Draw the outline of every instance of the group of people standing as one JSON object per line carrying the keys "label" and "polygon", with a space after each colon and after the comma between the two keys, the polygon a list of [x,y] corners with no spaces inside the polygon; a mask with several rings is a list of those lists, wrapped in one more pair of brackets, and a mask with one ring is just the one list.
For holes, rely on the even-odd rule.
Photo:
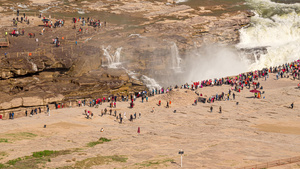
{"label": "group of people standing", "polygon": [[[39,114],[43,112],[42,111],[41,107],[36,108],[32,109],[31,109],[30,113],[28,114],[28,110],[26,108],[25,113],[26,118],[29,114],[30,117],[32,117],[35,113],[37,116],[38,112]],[[50,116],[50,110],[49,105],[46,105],[46,109],[45,113],[49,116]]]}
{"label": "group of people standing", "polygon": [[14,20],[12,21],[14,26],[17,26],[19,22],[22,23],[23,23],[23,21],[28,24],[29,24],[29,20],[24,12],[23,14],[24,15],[19,18],[20,12],[18,8],[17,13],[17,17],[12,19]]}
{"label": "group of people standing", "polygon": [[106,26],[106,22],[105,20],[102,24],[100,20],[95,19],[88,17],[85,21],[85,18],[83,17],[75,18],[75,17],[72,19],[74,24],[74,27],[76,23],[80,23],[81,22],[83,27],[84,26],[85,26],[86,23],[89,23],[89,25],[95,27],[99,27],[99,29],[102,25],[103,23],[103,26]]}

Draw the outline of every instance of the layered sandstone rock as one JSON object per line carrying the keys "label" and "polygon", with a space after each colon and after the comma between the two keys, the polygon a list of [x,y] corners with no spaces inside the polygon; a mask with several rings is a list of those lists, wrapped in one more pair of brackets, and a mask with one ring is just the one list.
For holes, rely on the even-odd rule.
{"label": "layered sandstone rock", "polygon": [[239,34],[238,30],[250,23],[250,17],[254,15],[249,12],[239,12],[229,15],[224,15],[220,17],[212,16],[195,16],[191,18],[186,19],[183,21],[179,21],[173,20],[170,22],[169,20],[161,21],[154,25],[146,26],[145,28],[145,32],[150,34],[163,32],[163,33],[168,35],[173,34],[180,35],[189,39],[196,37],[204,43],[219,43],[234,44],[239,42]]}

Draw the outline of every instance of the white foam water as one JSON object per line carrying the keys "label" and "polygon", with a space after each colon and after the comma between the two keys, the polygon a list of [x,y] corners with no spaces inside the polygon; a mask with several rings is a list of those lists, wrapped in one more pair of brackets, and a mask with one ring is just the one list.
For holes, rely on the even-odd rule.
{"label": "white foam water", "polygon": [[50,6],[46,8],[39,11],[40,13],[44,13],[50,9],[54,7],[52,6]]}
{"label": "white foam water", "polygon": [[123,68],[129,76],[133,79],[138,80],[137,76],[138,74],[132,71],[128,70],[123,67]]}
{"label": "white foam water", "polygon": [[127,37],[133,37],[144,38],[146,37],[139,35],[141,34],[131,34]]}
{"label": "white foam water", "polygon": [[175,3],[180,3],[187,2],[189,0],[174,0]]}
{"label": "white foam water", "polygon": [[156,80],[145,75],[142,75],[142,76],[139,74],[133,71],[131,71],[123,67],[122,67],[131,78],[137,80],[141,80],[146,86],[149,90],[151,90],[157,88],[157,89],[161,88],[161,87]]}
{"label": "white foam water", "polygon": [[84,14],[86,13],[82,10],[78,10],[78,12],[77,10],[78,14]]}
{"label": "white foam water", "polygon": [[92,37],[88,38],[84,41],[84,43],[92,39]]}
{"label": "white foam water", "polygon": [[26,57],[25,57],[28,63],[29,62],[32,66],[32,70],[37,71],[38,71],[37,65],[35,63],[28,59],[30,58]]}
{"label": "white foam water", "polygon": [[34,71],[38,71],[37,65],[34,63],[30,61],[31,65],[32,63],[32,68]]}
{"label": "white foam water", "polygon": [[178,48],[176,44],[177,43],[173,43],[171,46],[171,55],[172,69],[176,72],[182,72],[180,65],[180,64],[182,60],[180,57]]}
{"label": "white foam water", "polygon": [[299,58],[300,48],[300,16],[298,13],[300,10],[300,4],[288,4],[276,3],[269,0],[247,0],[248,4],[252,6],[256,15],[252,19],[252,24],[250,27],[240,30],[240,43],[236,46],[239,48],[253,48],[262,46],[266,46],[267,50],[266,54],[261,54],[259,59],[253,63],[249,66],[249,70],[255,70],[278,65],[296,60]]}
{"label": "white foam water", "polygon": [[102,49],[104,53],[103,53],[107,60],[107,65],[105,65],[109,68],[118,68],[119,65],[121,65],[120,59],[121,57],[121,53],[122,47],[117,48],[117,49],[113,55],[110,54],[111,46],[107,46],[106,48],[102,46]]}
{"label": "white foam water", "polygon": [[28,6],[24,4],[19,4],[18,7],[26,9],[27,7],[28,9]]}
{"label": "white foam water", "polygon": [[141,78],[142,82],[146,85],[149,90],[156,89],[154,88],[160,89],[161,87],[155,80],[155,79],[149,77],[144,75],[142,75]]}

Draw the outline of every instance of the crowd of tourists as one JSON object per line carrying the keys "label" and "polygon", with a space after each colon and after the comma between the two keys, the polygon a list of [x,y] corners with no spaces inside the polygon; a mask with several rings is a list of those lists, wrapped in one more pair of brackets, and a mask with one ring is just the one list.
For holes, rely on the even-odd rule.
{"label": "crowd of tourists", "polygon": [[[264,94],[264,91],[258,91],[264,89],[259,80],[265,80],[265,82],[271,73],[275,74],[277,80],[281,78],[290,78],[290,76],[293,80],[300,79],[300,60],[298,60],[290,63],[286,63],[282,65],[268,68],[265,68],[261,70],[252,71],[240,74],[236,76],[227,77],[216,79],[218,78],[200,81],[189,84],[187,83],[180,86],[177,85],[173,88],[178,89],[178,88],[182,89],[189,89],[194,91],[198,96],[203,97],[203,93],[197,93],[197,89],[214,86],[230,85],[228,92],[224,91],[219,94],[214,95],[204,99],[204,101],[200,98],[194,101],[194,105],[197,105],[197,102],[201,100],[205,103],[205,102],[209,103],[213,103],[216,101],[223,101],[231,99],[235,100],[236,94],[233,92],[241,92],[244,88],[249,89],[254,89],[254,98],[261,98],[261,95]],[[156,89],[152,89],[150,96],[153,96],[159,94],[169,93],[173,89],[172,86],[165,89],[165,88]],[[167,101],[167,108],[171,102]],[[161,106],[161,101],[159,101],[158,106]],[[223,108],[219,107],[220,113]],[[291,107],[294,107],[294,104],[291,104]],[[300,87],[300,82],[297,86]],[[238,106],[238,101],[237,104]]]}
{"label": "crowd of tourists", "polygon": [[89,22],[89,26],[96,27],[102,28],[100,27],[105,26],[106,26],[106,21],[102,22],[98,19],[94,19],[89,17],[86,19],[83,17],[75,18],[75,16],[72,20],[74,24],[74,27],[76,27],[75,23],[76,25],[76,23],[80,23],[81,21],[82,26],[85,26],[87,22],[88,24]]}
{"label": "crowd of tourists", "polygon": [[[101,109],[99,116],[104,117],[102,116],[107,115],[114,116],[119,123],[124,123],[124,119],[127,119],[132,122],[135,119],[137,119],[137,113],[131,114],[130,115],[128,119],[125,111],[123,115],[120,112],[119,115],[116,109],[113,109],[117,107],[117,102],[129,102],[129,98],[130,99],[130,103],[129,107],[132,108],[134,107],[134,102],[139,98],[141,98],[142,103],[143,103],[145,99],[147,103],[148,101],[147,91],[140,91],[142,92],[137,92],[130,95],[123,96],[125,95],[119,96],[113,95],[106,97],[97,98],[93,99],[88,99],[79,100],[78,103],[78,107],[82,107],[85,106],[98,108],[100,105],[104,104],[108,104],[110,109],[104,108],[106,109]],[[88,119],[92,119],[93,117],[93,113],[86,109],[83,115]],[[138,115],[138,118],[142,117],[141,116],[141,111]]]}
{"label": "crowd of tourists", "polygon": [[[24,110],[26,111],[24,112],[26,117],[28,116],[31,117],[35,115],[43,113],[42,112],[42,108],[40,107],[34,107],[36,108],[32,108],[28,110],[29,109]],[[49,116],[50,116],[50,110],[49,105],[46,105],[46,107],[44,113]],[[10,119],[14,119],[13,116],[14,118],[14,114],[13,111],[10,115]],[[54,105],[57,106],[57,104]]]}
{"label": "crowd of tourists", "polygon": [[[260,79],[266,81],[270,73],[275,73],[277,81],[281,78],[290,78],[290,76],[292,80],[300,79],[300,60],[298,60],[293,62],[284,64],[279,66],[267,68],[260,70],[239,74],[238,76],[227,77],[218,79],[212,79],[195,82],[191,84],[186,83],[186,84],[181,85],[180,89],[188,89],[194,91],[199,97],[204,95],[197,93],[197,89],[206,87],[226,85],[231,86],[227,93],[223,92],[207,98],[207,103],[213,103],[216,101],[222,101],[229,100],[231,95],[233,100],[235,99],[235,92],[241,92],[244,88],[249,89],[263,89],[258,80]],[[101,109],[101,113],[99,116],[109,115],[114,116],[116,121],[120,123],[124,122],[124,119],[127,119],[125,111],[122,117],[121,113],[118,114],[117,110],[112,108],[117,108],[117,102],[128,102],[130,98],[130,108],[134,108],[134,103],[139,97],[143,104],[145,99],[147,103],[149,99],[148,97],[168,93],[173,90],[172,86],[167,88],[153,89],[148,93],[147,91],[136,92],[129,95],[123,96],[125,95],[119,96],[113,95],[106,97],[97,98],[88,100],[84,99],[78,101],[78,107],[86,106],[99,108],[98,107],[103,104],[108,102],[110,110],[106,109]],[[25,116],[29,116],[31,117],[36,114],[40,114],[42,111],[40,107],[38,108],[30,109],[30,113],[25,109]],[[84,114],[87,119],[93,119],[94,114],[90,111],[85,110]],[[132,121],[137,118],[137,113],[129,115],[128,121]],[[55,104],[55,109],[63,108],[65,104],[61,103],[62,104]],[[47,104],[45,113],[50,117],[50,110]],[[169,99],[166,103],[166,108],[170,108],[171,102]],[[14,119],[14,112],[10,112],[9,119]],[[222,113],[222,108],[220,105],[219,109],[219,113]],[[161,106],[161,100],[159,100],[157,106]],[[294,108],[294,104],[293,102],[289,108]],[[197,98],[194,102],[194,105],[197,105]],[[178,89],[180,88],[177,85],[173,88]],[[213,106],[210,107],[210,113],[213,109]],[[140,112],[138,118],[142,117]],[[154,113],[154,106],[151,112]]]}
{"label": "crowd of tourists", "polygon": [[[134,108],[134,103],[138,98],[143,104],[145,99],[147,103],[150,97],[157,95],[166,94],[170,92],[175,89],[188,89],[194,91],[199,97],[203,97],[203,93],[197,93],[197,89],[208,87],[226,85],[230,86],[228,91],[224,91],[219,94],[207,97],[205,103],[213,103],[216,101],[236,100],[236,96],[235,92],[238,93],[245,89],[259,89],[263,90],[263,86],[261,86],[259,80],[264,80],[266,81],[269,77],[270,73],[276,74],[276,79],[292,77],[293,80],[300,79],[300,59],[291,63],[284,64],[279,66],[267,68],[260,70],[243,73],[236,76],[220,78],[221,79],[212,79],[195,82],[189,84],[187,83],[180,86],[180,88],[177,84],[174,88],[172,86],[165,88],[163,87],[158,89],[154,88],[148,92],[146,91],[136,92],[129,95],[123,96],[125,95],[119,96],[113,95],[106,97],[97,98],[88,100],[84,99],[78,101],[78,107],[84,106],[95,107],[96,108],[105,103],[108,103],[109,110],[106,108],[101,110],[101,114],[98,116],[110,115],[116,117],[116,120],[121,123],[125,119],[127,119],[125,111],[123,117],[121,113],[118,114],[117,110],[112,108],[116,108],[117,102],[129,102],[130,100],[129,108]],[[94,115],[89,111],[85,111],[84,115],[89,119]],[[136,113],[130,115],[129,120],[132,121],[137,117]],[[170,108],[171,100],[167,100],[165,108]],[[196,99],[192,105],[197,105],[199,99]],[[157,106],[161,106],[163,101],[159,100]],[[222,113],[222,108],[223,107],[219,106],[219,113]],[[256,98],[260,98],[257,93],[253,93]],[[210,110],[212,113],[213,108],[211,105]],[[264,91],[260,92],[259,90],[260,94],[264,94]],[[154,112],[154,107],[153,107],[151,112]],[[290,106],[294,107],[294,103]],[[139,117],[142,115],[139,113]]]}

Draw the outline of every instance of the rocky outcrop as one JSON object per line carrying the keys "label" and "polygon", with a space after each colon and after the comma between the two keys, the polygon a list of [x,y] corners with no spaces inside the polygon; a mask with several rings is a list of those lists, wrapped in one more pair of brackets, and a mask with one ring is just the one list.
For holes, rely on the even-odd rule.
{"label": "rocky outcrop", "polygon": [[87,53],[91,53],[82,57],[74,55],[72,56],[76,58],[71,59],[66,55],[53,55],[53,54],[38,56],[25,56],[2,58],[0,64],[0,73],[2,81],[0,81],[0,93],[2,97],[0,100],[0,111],[17,111],[26,108],[44,106],[48,104],[56,102],[57,103],[82,98],[92,98],[110,95],[113,94],[127,94],[135,91],[146,90],[146,87],[140,82],[129,77],[124,69],[109,69],[102,67],[102,54],[93,54],[90,47],[86,47]]}
{"label": "rocky outcrop", "polygon": [[185,19],[184,21],[180,21],[172,20],[172,23],[168,20],[162,21],[154,25],[150,25],[145,27],[145,33],[153,34],[155,33],[159,34],[161,33],[171,35],[173,34],[180,35],[189,39],[194,37],[198,39],[202,44],[217,43],[235,44],[239,42],[239,34],[238,30],[247,25],[250,24],[250,18],[254,14],[250,12],[238,12],[230,15],[229,14],[223,15],[219,17],[213,16],[195,16],[191,18]]}
{"label": "rocky outcrop", "polygon": [[38,96],[27,97],[23,97],[13,98],[12,100],[8,101],[7,100],[4,102],[0,103],[0,108],[3,112],[3,110],[8,110],[23,107],[31,107],[40,106],[44,106],[50,103],[57,102],[61,102],[64,98],[64,96],[60,94],[56,95],[58,96],[47,98],[42,98]]}
{"label": "rocky outcrop", "polygon": [[127,74],[125,70],[118,70],[112,69],[102,68],[100,69],[91,71],[78,78],[74,78],[71,82],[79,86],[80,87],[78,90],[70,92],[67,96],[71,97],[78,96],[90,98],[91,97],[100,97],[101,95],[120,94],[126,94],[126,95],[131,92],[136,91],[146,90],[146,88],[143,83],[140,82],[134,79],[131,79]]}
{"label": "rocky outcrop", "polygon": [[82,5],[90,10],[99,11],[105,11],[109,9],[105,8],[110,5],[108,4],[107,4],[101,1],[99,1],[92,4],[86,3],[84,3],[86,4]]}
{"label": "rocky outcrop", "polygon": [[181,16],[185,16],[190,15],[189,13],[194,11],[195,10],[190,7],[191,6],[184,5],[178,5],[180,6],[170,7],[168,6],[165,8],[155,11],[149,13],[144,15],[146,18],[153,19],[154,17],[165,16],[177,16],[177,17]]}
{"label": "rocky outcrop", "polygon": [[[6,83],[6,86],[1,86],[1,95],[2,97],[0,101],[0,115],[8,111],[18,111],[21,109],[38,107],[53,103],[67,102],[70,100],[85,98],[95,98],[112,95],[126,95],[135,91],[147,90],[144,84],[137,80],[130,78],[124,70],[118,70],[118,71],[102,68],[99,70],[94,70],[77,77],[57,76],[53,76],[50,78],[45,78],[39,77],[39,80],[36,76],[23,78],[22,80],[11,81],[10,84]],[[9,85],[11,86],[9,90],[4,91],[3,89]]]}

